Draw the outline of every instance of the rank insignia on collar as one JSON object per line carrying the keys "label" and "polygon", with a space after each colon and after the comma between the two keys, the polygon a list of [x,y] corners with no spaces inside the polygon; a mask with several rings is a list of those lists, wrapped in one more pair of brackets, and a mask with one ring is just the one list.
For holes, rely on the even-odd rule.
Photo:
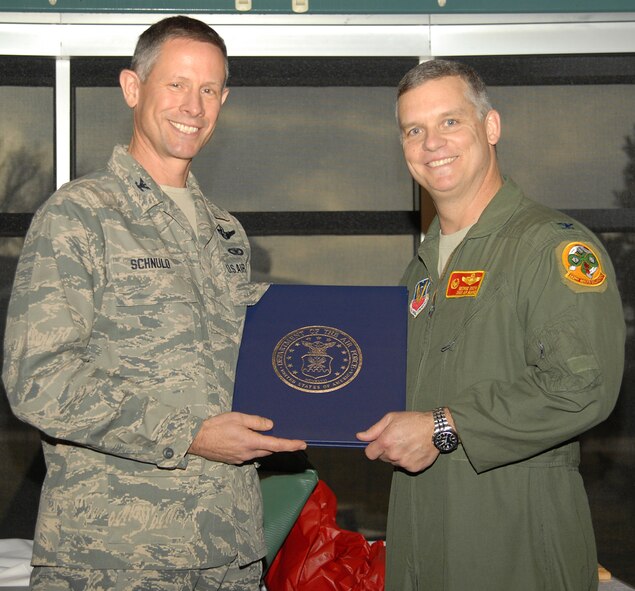
{"label": "rank insignia on collar", "polygon": [[561,260],[563,267],[563,275],[566,280],[581,288],[598,287],[605,283],[606,275],[603,271],[600,260],[596,253],[590,245],[580,242],[571,242],[566,244],[562,247],[561,256]]}
{"label": "rank insignia on collar", "polygon": [[134,183],[140,191],[150,190],[150,187],[145,181],[141,176],[138,181]]}
{"label": "rank insignia on collar", "polygon": [[452,272],[449,278],[446,290],[446,297],[450,298],[473,297],[477,296],[482,285],[485,274],[485,270],[478,270],[474,271],[456,271]]}
{"label": "rank insignia on collar", "polygon": [[425,278],[417,283],[415,286],[413,296],[409,306],[409,311],[415,319],[426,306],[429,300],[429,291],[431,282],[429,278]]}

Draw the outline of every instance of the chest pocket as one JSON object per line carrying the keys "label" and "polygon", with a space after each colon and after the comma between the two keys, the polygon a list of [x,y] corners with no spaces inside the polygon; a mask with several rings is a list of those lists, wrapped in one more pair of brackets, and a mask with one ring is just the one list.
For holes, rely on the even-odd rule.
{"label": "chest pocket", "polygon": [[498,314],[501,299],[504,295],[504,278],[493,275],[486,276],[484,285],[476,297],[466,297],[453,299],[449,306],[453,305],[457,310],[462,307],[462,315],[454,313],[455,317],[462,319],[457,330],[461,332],[469,328],[470,324],[481,321],[489,322],[489,314]]}
{"label": "chest pocket", "polygon": [[177,261],[163,257],[128,257],[111,263],[111,289],[113,305],[110,312],[110,320],[113,325],[107,332],[115,337],[109,340],[108,346],[119,359],[118,368],[128,377],[163,385],[167,389],[173,392],[181,392],[187,384],[196,379],[198,359],[200,355],[202,315],[196,288],[186,269]]}
{"label": "chest pocket", "polygon": [[155,306],[167,305],[171,302],[196,302],[193,282],[186,269],[182,269],[183,265],[171,258],[163,257],[131,256],[113,262],[111,269],[111,278],[117,306],[157,305]]}
{"label": "chest pocket", "polygon": [[440,348],[441,352],[455,351],[459,348],[463,348],[463,356],[467,347],[479,356],[482,349],[483,340],[493,331],[490,337],[499,340],[501,336],[498,331],[507,332],[506,323],[515,316],[507,310],[503,312],[505,305],[505,297],[504,278],[486,275],[484,284],[476,297],[467,297],[445,298],[445,286],[443,286],[443,299],[435,311],[437,323],[443,329],[436,331],[437,339],[432,346]]}

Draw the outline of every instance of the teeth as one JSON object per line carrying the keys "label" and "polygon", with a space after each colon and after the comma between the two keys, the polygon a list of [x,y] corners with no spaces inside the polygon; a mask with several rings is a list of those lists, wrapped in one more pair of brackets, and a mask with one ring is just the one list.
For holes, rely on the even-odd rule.
{"label": "teeth", "polygon": [[456,157],[451,157],[440,160],[434,161],[429,163],[429,166],[433,168],[436,167],[442,166],[450,163],[454,161]]}
{"label": "teeth", "polygon": [[171,124],[180,131],[187,134],[191,134],[197,132],[198,128],[197,127],[189,126],[175,122],[172,121]]}

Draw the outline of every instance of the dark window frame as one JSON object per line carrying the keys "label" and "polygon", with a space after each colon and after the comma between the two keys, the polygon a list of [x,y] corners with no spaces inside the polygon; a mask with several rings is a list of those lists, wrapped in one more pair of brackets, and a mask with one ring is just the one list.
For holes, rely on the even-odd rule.
{"label": "dark window frame", "polygon": [[[5,86],[30,87],[53,87],[53,101],[55,101],[55,58],[50,57],[16,56],[0,56],[0,85]],[[0,212],[0,237],[24,237],[30,224],[33,213],[10,213]],[[55,130],[55,123],[53,129]]]}
{"label": "dark window frame", "polygon": [[[288,58],[239,57],[230,59],[230,86],[295,86],[314,87],[337,86],[385,86],[396,87],[402,75],[418,61],[414,58],[396,58],[352,57],[330,58],[318,57]],[[468,63],[477,69],[489,86],[615,84],[635,84],[635,54],[574,54],[569,55],[473,56],[454,56],[450,58]],[[331,235],[419,235],[421,228],[419,213],[414,206],[412,211],[268,212],[257,211],[236,213],[250,236]],[[78,57],[71,59],[72,123],[74,128],[74,92],[76,88],[95,86],[114,87],[118,85],[118,73],[129,65],[130,57]],[[0,73],[4,85],[54,86],[54,58],[12,57],[0,58]],[[597,232],[635,232],[635,208],[562,210]],[[3,212],[0,216],[0,237],[25,236],[32,217],[30,213],[11,214]]]}

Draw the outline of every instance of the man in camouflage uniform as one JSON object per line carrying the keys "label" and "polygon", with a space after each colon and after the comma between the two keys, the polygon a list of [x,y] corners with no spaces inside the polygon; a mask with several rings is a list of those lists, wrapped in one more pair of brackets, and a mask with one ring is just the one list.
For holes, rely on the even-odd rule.
{"label": "man in camouflage uniform", "polygon": [[274,438],[260,433],[272,427],[269,419],[231,412],[231,396],[245,307],[256,302],[264,289],[249,282],[249,244],[238,220],[206,200],[189,171],[192,159],[210,138],[226,96],[227,59],[224,41],[204,23],[185,17],[170,17],[152,26],[140,37],[131,66],[119,76],[125,99],[135,114],[130,147],[116,146],[106,169],[65,185],[38,211],[27,236],[15,280],[6,329],[4,381],[15,415],[41,430],[47,466],[34,543],[32,588],[40,590],[258,590],[264,547],[260,490],[256,470],[248,461],[278,451],[303,450],[304,442]]}

